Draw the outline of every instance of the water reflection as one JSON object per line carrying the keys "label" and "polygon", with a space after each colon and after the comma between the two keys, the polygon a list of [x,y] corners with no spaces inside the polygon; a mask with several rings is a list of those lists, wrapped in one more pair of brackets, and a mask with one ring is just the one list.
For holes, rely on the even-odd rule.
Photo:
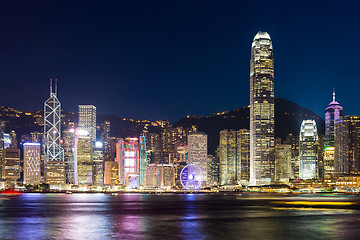
{"label": "water reflection", "polygon": [[15,239],[155,239],[315,239],[360,239],[360,231],[358,225],[360,221],[360,214],[358,210],[299,208],[273,208],[269,206],[252,206],[246,205],[236,196],[182,195],[150,195],[130,194],[114,196],[102,194],[24,194],[24,195],[6,200],[0,198],[0,238]]}

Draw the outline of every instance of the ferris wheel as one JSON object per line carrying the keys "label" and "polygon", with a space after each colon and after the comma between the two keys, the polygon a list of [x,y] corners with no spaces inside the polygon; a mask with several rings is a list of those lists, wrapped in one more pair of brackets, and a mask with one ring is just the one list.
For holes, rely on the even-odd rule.
{"label": "ferris wheel", "polygon": [[200,167],[197,166],[193,164],[192,164],[185,166],[181,172],[180,176],[180,180],[182,185],[185,189],[198,189],[201,187],[203,180],[203,173]]}

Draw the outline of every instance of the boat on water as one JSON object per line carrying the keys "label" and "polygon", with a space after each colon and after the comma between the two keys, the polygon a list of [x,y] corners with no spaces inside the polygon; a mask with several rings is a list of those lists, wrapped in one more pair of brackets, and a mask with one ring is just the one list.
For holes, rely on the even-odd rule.
{"label": "boat on water", "polygon": [[22,195],[23,193],[23,192],[12,189],[7,189],[0,191],[0,194],[3,195]]}

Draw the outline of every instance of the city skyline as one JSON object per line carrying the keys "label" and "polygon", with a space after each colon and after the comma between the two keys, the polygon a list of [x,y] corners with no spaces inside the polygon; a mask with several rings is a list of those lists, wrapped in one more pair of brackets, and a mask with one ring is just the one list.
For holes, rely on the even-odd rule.
{"label": "city skyline", "polygon": [[[356,62],[357,50],[346,47],[356,35],[351,14],[345,14],[342,7],[338,8],[330,2],[327,12],[321,11],[321,3],[313,4],[311,10],[300,4],[294,14],[289,13],[293,6],[283,6],[278,3],[265,4],[257,9],[259,18],[253,21],[247,11],[251,6],[251,2],[239,3],[231,2],[219,8],[215,2],[195,2],[190,11],[185,4],[176,5],[169,3],[150,6],[145,2],[138,5],[112,2],[105,6],[100,6],[78,2],[70,6],[61,2],[54,4],[49,3],[39,4],[25,3],[19,7],[9,3],[4,7],[9,10],[2,18],[8,25],[4,26],[3,37],[0,42],[5,49],[1,64],[5,68],[0,73],[6,89],[0,99],[3,105],[26,110],[39,109],[44,98],[48,78],[59,78],[59,99],[66,110],[75,112],[78,104],[92,104],[98,107],[99,113],[105,115],[112,114],[126,118],[158,120],[167,119],[173,122],[187,115],[209,115],[213,112],[228,110],[248,105],[248,65],[251,39],[259,31],[267,31],[275,41],[274,50],[276,70],[275,93],[323,116],[324,108],[331,99],[331,91],[335,86],[338,100],[346,109],[345,115],[359,115],[353,98],[357,84],[348,68]],[[264,22],[268,9],[281,9],[281,14],[272,16]],[[331,28],[323,28],[320,19],[328,20],[336,25]],[[336,10],[340,16],[335,23],[332,14]],[[13,10],[21,13],[18,18],[13,19]],[[15,28],[17,33],[14,39],[9,37]],[[88,23],[81,19],[87,19],[92,12],[92,20]],[[308,15],[305,19],[300,13],[306,9]],[[170,22],[163,21],[169,16],[165,12],[171,12]],[[77,9],[86,9],[85,13],[78,14]],[[40,12],[36,17],[31,12]],[[239,95],[237,89],[243,89]],[[349,89],[350,84],[356,86]],[[24,101],[31,97],[32,101]]]}

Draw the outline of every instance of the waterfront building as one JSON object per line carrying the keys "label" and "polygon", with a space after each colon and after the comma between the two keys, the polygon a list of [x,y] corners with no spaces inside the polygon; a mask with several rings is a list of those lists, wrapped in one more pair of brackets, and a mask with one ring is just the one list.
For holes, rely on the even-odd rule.
{"label": "waterfront building", "polygon": [[109,121],[105,121],[103,125],[103,130],[101,139],[102,139],[104,146],[104,161],[113,161],[113,152],[112,154],[113,149],[112,145],[113,145],[111,138],[110,131],[110,123]]}
{"label": "waterfront building", "polygon": [[158,164],[154,163],[150,163],[147,167],[146,172],[146,187],[157,187],[157,168]]}
{"label": "waterfront building", "polygon": [[8,148],[3,150],[3,157],[2,161],[3,169],[3,177],[6,181],[7,186],[11,187],[15,186],[17,181],[20,177],[20,149],[12,149]]}
{"label": "waterfront building", "polygon": [[275,166],[274,159],[274,71],[273,48],[271,38],[267,32],[258,32],[254,38],[251,48],[250,73],[250,184],[255,185],[263,184],[268,184],[274,181],[274,170]]}
{"label": "waterfront building", "polygon": [[172,187],[175,185],[174,170],[174,166],[171,164],[158,164],[156,170],[157,187]]}
{"label": "waterfront building", "polygon": [[96,107],[93,105],[79,105],[79,127],[80,129],[88,131],[90,135],[91,141],[94,143],[96,140]]}
{"label": "waterfront building", "polygon": [[289,180],[293,178],[291,163],[292,158],[292,154],[291,150],[292,146],[287,144],[280,144],[275,146],[275,177],[276,181],[281,182],[289,182]]}
{"label": "waterfront building", "polygon": [[24,184],[29,184],[33,185],[38,184],[41,182],[41,171],[40,167],[41,159],[41,144],[39,143],[25,143],[23,144],[24,152],[24,157],[23,174],[24,172],[23,180]]}
{"label": "waterfront building", "polygon": [[46,183],[51,184],[65,184],[65,168],[63,154],[63,148],[60,146],[61,142],[61,104],[57,97],[57,82],[55,79],[55,88],[53,88],[52,83],[52,79],[50,79],[50,97],[44,104],[44,149],[45,179]]}
{"label": "waterfront building", "polygon": [[318,144],[319,146],[318,137],[316,122],[313,120],[303,120],[300,131],[300,149],[299,154],[300,152],[299,161],[300,161],[299,176],[300,179],[318,179]]}
{"label": "waterfront building", "polygon": [[334,164],[335,150],[335,125],[338,123],[343,121],[343,108],[335,99],[335,91],[333,91],[333,99],[325,110],[325,142],[323,168],[324,179],[330,179],[334,177],[335,169],[334,170],[335,162]]}
{"label": "waterfront building", "polygon": [[104,176],[104,184],[112,186],[113,185],[118,185],[120,184],[119,169],[119,163],[115,161],[106,161],[104,165],[105,165]]}
{"label": "waterfront building", "polygon": [[237,131],[233,130],[225,130],[220,131],[219,152],[220,150],[220,181],[222,185],[227,184],[236,184],[240,183],[240,180],[249,180],[250,150],[250,135],[249,130],[243,129]]}
{"label": "waterfront building", "polygon": [[69,184],[75,184],[74,168],[75,150],[76,132],[74,128],[69,128],[65,130],[64,130],[62,135],[63,137],[62,146],[64,150],[64,155],[65,173],[66,183]]}
{"label": "waterfront building", "polygon": [[345,116],[342,122],[337,122],[335,125],[335,154],[334,169],[335,175],[352,174],[360,174],[360,116]]}
{"label": "waterfront building", "polygon": [[299,136],[296,136],[290,133],[286,136],[286,138],[283,144],[291,145],[291,170],[293,177],[293,179],[299,179],[299,164],[300,166],[299,159],[299,145],[300,147],[299,140]]}
{"label": "waterfront building", "polygon": [[201,132],[193,132],[188,135],[188,164],[192,164],[196,165],[202,170],[203,174],[203,186],[207,185],[206,181],[207,179],[207,136],[205,133]]}
{"label": "waterfront building", "polygon": [[209,186],[219,185],[219,159],[218,157],[211,154],[209,154],[208,157],[208,163],[207,178],[207,182]]}
{"label": "waterfront building", "polygon": [[147,152],[145,136],[140,136],[139,152],[140,170],[140,186],[145,186],[146,184],[146,170],[148,163],[148,156]]}
{"label": "waterfront building", "polygon": [[93,143],[91,137],[91,133],[86,130],[81,129],[77,129],[75,144],[75,150],[74,167],[75,185],[91,185],[93,177]]}
{"label": "waterfront building", "polygon": [[93,185],[98,186],[102,186],[104,183],[104,164],[103,151],[103,147],[104,147],[102,142],[97,141],[94,146],[93,153]]}
{"label": "waterfront building", "polygon": [[137,138],[126,138],[124,139],[120,139],[117,144],[116,151],[116,158],[120,165],[120,183],[125,185],[126,187],[133,188],[139,188],[140,184],[140,172],[139,139]]}

